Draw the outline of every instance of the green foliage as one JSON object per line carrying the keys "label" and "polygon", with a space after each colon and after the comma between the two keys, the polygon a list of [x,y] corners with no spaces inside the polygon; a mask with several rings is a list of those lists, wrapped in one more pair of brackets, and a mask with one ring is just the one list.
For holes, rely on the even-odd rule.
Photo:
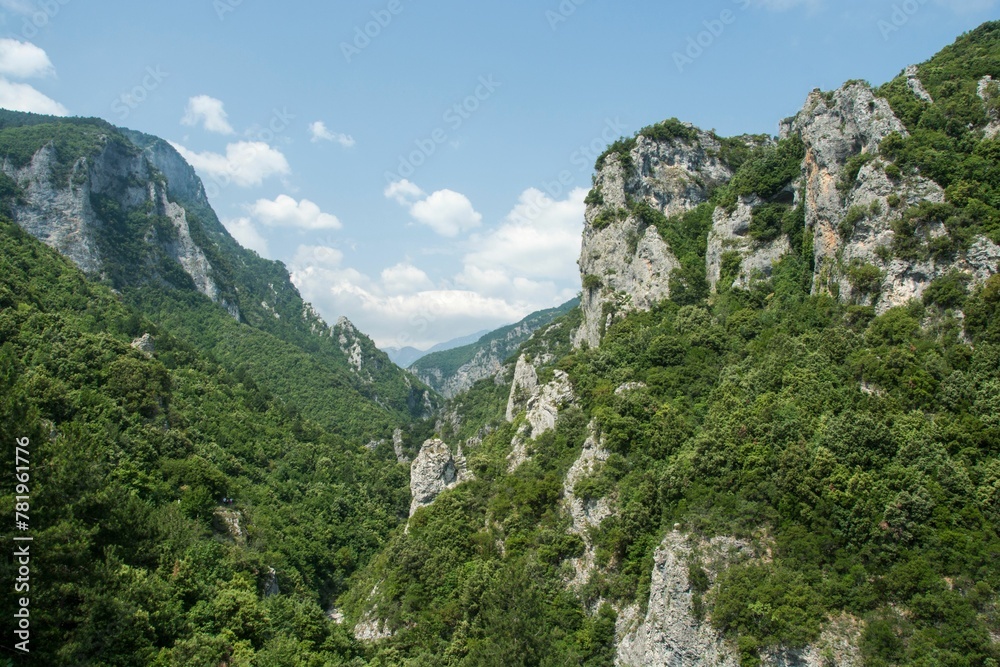
{"label": "green foliage", "polygon": [[[759,243],[769,243],[783,234],[790,236],[793,240],[793,247],[800,245],[805,226],[804,213],[804,208],[782,203],[766,203],[753,208],[749,231],[749,236]],[[798,243],[794,242],[797,237]]]}
{"label": "green foliage", "polygon": [[597,215],[591,224],[595,230],[601,230],[606,228],[617,222],[624,221],[628,215],[628,211],[622,208],[612,209],[606,208]]}
{"label": "green foliage", "polygon": [[[353,640],[325,617],[323,606],[345,589],[347,579],[377,551],[407,511],[406,471],[395,462],[328,433],[265,390],[247,373],[232,374],[194,347],[136,313],[107,288],[87,281],[69,262],[6,220],[0,220],[0,427],[5,456],[12,460],[15,438],[31,437],[31,516],[36,543],[52,547],[32,551],[32,654],[40,665],[214,665],[239,655],[244,664],[343,664],[361,654]],[[151,357],[132,348],[129,341],[145,332],[152,333],[156,349]],[[268,569],[275,568],[282,595],[262,597]],[[234,512],[245,532],[237,540],[218,513]],[[0,562],[0,577],[13,581],[12,563]],[[12,507],[14,488],[0,489],[0,501]],[[13,598],[5,596],[2,612],[11,618]],[[222,497],[236,498],[233,505],[221,506]]]}
{"label": "green foliage", "polygon": [[918,173],[935,181],[949,192],[949,200],[957,209],[956,214],[968,225],[957,241],[964,243],[980,232],[1000,241],[1000,168],[996,159],[1000,141],[984,138],[982,129],[989,120],[987,105],[978,96],[978,83],[984,75],[1000,76],[1000,23],[990,22],[963,36],[919,67],[920,79],[936,102],[932,105],[919,101],[908,88],[905,75],[901,75],[880,89],[878,93],[888,99],[894,111],[906,125],[909,135],[891,134],[881,143],[880,152],[895,163],[902,175]]}
{"label": "green foliage", "polygon": [[600,186],[595,186],[589,191],[587,196],[585,199],[585,204],[589,206],[602,206],[604,203],[603,193]]}
{"label": "green foliage", "polygon": [[848,280],[853,290],[858,293],[865,295],[874,295],[880,292],[884,275],[882,271],[873,265],[865,263],[855,262],[848,267],[846,272]]}
{"label": "green foliage", "polygon": [[854,186],[861,169],[875,158],[875,154],[862,152],[855,155],[849,158],[842,169],[841,176],[837,183],[837,189],[843,193],[849,192]]}
{"label": "green foliage", "polygon": [[766,200],[776,196],[801,174],[801,162],[805,156],[805,147],[800,137],[793,136],[780,141],[775,145],[757,149],[742,164],[729,185],[732,196],[745,196],[756,195]]}
{"label": "green foliage", "polygon": [[972,279],[970,275],[957,270],[952,271],[933,280],[923,294],[923,301],[925,305],[935,305],[943,309],[961,308],[965,303],[968,297],[968,286]]}
{"label": "green foliage", "polygon": [[634,164],[631,157],[631,152],[635,147],[637,142],[634,136],[630,138],[621,138],[612,143],[598,158],[595,165],[595,169],[598,173],[603,170],[606,163],[607,158],[613,155],[617,155],[620,163],[626,175],[630,174],[634,168]]}
{"label": "green foliage", "polygon": [[644,128],[640,130],[639,135],[660,142],[670,142],[677,140],[689,143],[697,141],[698,137],[698,130],[689,124],[681,122],[676,118],[672,118]]}
{"label": "green foliage", "polygon": [[583,276],[582,285],[584,290],[591,291],[601,288],[603,284],[602,279],[598,276],[591,274]]}

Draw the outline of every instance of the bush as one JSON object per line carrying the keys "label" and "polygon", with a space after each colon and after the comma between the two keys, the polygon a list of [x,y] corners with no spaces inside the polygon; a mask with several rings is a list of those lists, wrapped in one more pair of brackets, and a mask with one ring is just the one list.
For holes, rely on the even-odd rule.
{"label": "bush", "polygon": [[583,277],[582,284],[584,289],[588,291],[592,291],[602,287],[603,283],[600,277],[592,274],[588,274]]}
{"label": "bush", "polygon": [[933,280],[924,292],[922,299],[925,305],[935,305],[943,309],[961,308],[964,304],[968,297],[968,286],[972,279],[970,275],[958,270],[953,270],[948,273]]}
{"label": "bush", "polygon": [[837,184],[838,190],[845,193],[850,191],[854,186],[861,169],[875,158],[875,155],[871,153],[860,153],[850,158],[849,158],[842,169],[841,176]]}
{"label": "bush", "polygon": [[841,238],[845,241],[849,240],[853,235],[855,231],[856,225],[867,217],[868,211],[865,207],[856,204],[849,209],[841,221],[838,226],[838,232]]}

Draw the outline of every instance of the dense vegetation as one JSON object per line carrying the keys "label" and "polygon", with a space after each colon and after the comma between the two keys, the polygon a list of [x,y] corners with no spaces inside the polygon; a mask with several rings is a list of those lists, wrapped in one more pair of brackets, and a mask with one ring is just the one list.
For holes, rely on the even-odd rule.
{"label": "dense vegetation", "polygon": [[[0,232],[0,431],[5,456],[12,461],[15,437],[30,437],[32,444],[31,523],[36,546],[32,561],[32,656],[39,665],[235,665],[348,664],[360,651],[345,631],[326,619],[323,609],[342,590],[349,575],[376,552],[407,510],[406,473],[386,446],[373,452],[329,434],[257,384],[249,373],[231,373],[122,303],[109,289],[90,283],[65,260],[3,219]],[[151,357],[129,346],[132,337],[152,332],[157,350]],[[264,597],[271,567],[275,570],[281,595]],[[0,567],[4,581],[13,581],[11,560],[4,558]],[[0,502],[13,507],[13,487],[5,484]],[[12,618],[12,596],[3,596],[3,617]],[[226,528],[226,517],[239,520],[243,533]],[[223,497],[235,498],[235,504],[221,506]]]}
{"label": "dense vegetation", "polygon": [[[580,404],[562,413],[557,428],[534,443],[532,461],[508,475],[505,458],[517,424],[502,423],[503,395],[485,381],[460,399],[481,417],[492,414],[495,429],[468,458],[477,477],[414,516],[409,535],[397,535],[357,586],[347,604],[360,612],[374,605],[396,635],[383,645],[373,664],[393,664],[404,655],[423,665],[611,664],[608,629],[614,612],[599,602],[645,602],[653,550],[676,522],[691,534],[736,536],[771,552],[771,560],[745,562],[726,571],[704,597],[705,619],[738,640],[745,666],[756,664],[760,650],[775,645],[796,646],[815,640],[825,619],[846,613],[866,621],[861,645],[868,665],[990,666],[1000,655],[989,634],[1000,630],[997,602],[1000,504],[1000,404],[1000,349],[996,323],[1000,277],[969,297],[954,280],[941,282],[925,304],[913,303],[875,318],[873,310],[808,295],[811,271],[805,258],[794,254],[781,263],[770,280],[690,305],[668,302],[648,313],[634,314],[611,327],[600,349],[574,351],[555,363],[571,375]],[[575,602],[567,596],[568,560],[582,552],[579,539],[566,534],[567,518],[561,507],[563,475],[577,455],[589,420],[594,419],[613,457],[577,490],[596,498],[612,490],[619,510],[593,533],[600,569]],[[958,291],[970,314],[964,343],[961,324],[943,306]],[[620,394],[614,390],[626,382],[643,382],[644,388]]]}
{"label": "dense vegetation", "polygon": [[939,221],[945,224],[949,236],[935,241],[939,246],[933,250],[939,256],[949,256],[955,249],[966,248],[976,234],[985,234],[1000,243],[1000,139],[986,137],[983,130],[988,124],[999,120],[1000,88],[994,83],[984,87],[984,100],[978,95],[980,81],[987,76],[1000,81],[1000,22],[988,23],[965,35],[918,68],[918,76],[933,99],[933,104],[921,100],[908,88],[906,75],[902,75],[878,89],[878,93],[886,97],[908,131],[908,137],[893,133],[882,142],[879,155],[891,162],[886,174],[904,176],[918,173],[935,181],[946,190],[947,202],[933,209],[924,207],[908,212],[902,227],[896,232],[911,237],[921,231],[922,222]]}

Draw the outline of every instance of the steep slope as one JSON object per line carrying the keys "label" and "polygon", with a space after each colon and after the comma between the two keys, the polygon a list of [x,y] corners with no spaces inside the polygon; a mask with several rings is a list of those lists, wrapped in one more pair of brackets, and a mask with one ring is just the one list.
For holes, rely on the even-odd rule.
{"label": "steep slope", "polygon": [[580,262],[584,291],[582,306],[535,333],[496,374],[452,399],[411,473],[411,486],[426,491],[407,524],[357,577],[340,603],[354,635],[370,643],[375,662],[432,665],[832,665],[985,667],[1000,660],[1000,576],[993,564],[1000,549],[1000,422],[1000,279],[998,265],[997,79],[1000,75],[1000,23],[990,23],[878,90],[854,81],[831,93],[812,92],[802,112],[782,123],[780,136],[721,138],[672,119],[613,144],[596,165]]}
{"label": "steep slope", "polygon": [[584,278],[584,323],[576,342],[598,345],[603,331],[619,314],[648,309],[663,298],[691,302],[719,289],[746,288],[756,279],[766,279],[781,258],[800,251],[811,257],[813,293],[828,293],[845,303],[874,307],[878,313],[923,297],[937,280],[980,285],[995,272],[1000,256],[1000,200],[996,140],[998,88],[995,25],[988,23],[923,65],[910,67],[879,90],[856,80],[833,92],[812,91],[800,113],[782,123],[779,141],[754,136],[724,140],[673,120],[645,129],[636,138],[618,142],[600,159],[588,208],[580,265]]}
{"label": "steep slope", "polygon": [[494,376],[516,349],[536,331],[577,306],[579,301],[575,299],[558,307],[533,313],[517,323],[483,335],[471,344],[423,356],[410,366],[409,370],[423,382],[444,396],[451,398],[470,388],[481,379]]}
{"label": "steep slope", "polygon": [[[234,374],[128,306],[108,288],[91,282],[66,259],[0,216],[0,436],[4,456],[13,461],[17,439],[28,439],[28,492],[31,537],[30,588],[20,592],[30,599],[30,664],[53,666],[101,665],[346,664],[363,653],[348,634],[325,617],[326,604],[344,589],[346,579],[372,556],[407,512],[406,473],[389,451],[370,451],[320,428],[260,386],[246,373]],[[14,582],[17,562],[7,557],[0,562],[0,578]],[[0,502],[13,509],[15,488],[6,483],[0,491]],[[15,596],[3,596],[2,616],[13,620]],[[1,531],[8,545],[13,526],[10,522]],[[11,623],[1,624],[10,645]]]}
{"label": "steep slope", "polygon": [[329,327],[300,297],[282,263],[267,261],[239,246],[225,230],[208,203],[200,180],[174,149],[161,140],[134,132],[120,131],[102,121],[87,119],[66,120],[4,111],[0,115],[0,149],[3,190],[0,195],[18,225],[72,259],[83,271],[106,282],[142,313],[212,354],[231,370],[250,370],[257,380],[321,424],[351,437],[385,436],[415,418],[430,416],[435,398],[428,389],[397,368],[369,340],[348,324]]}

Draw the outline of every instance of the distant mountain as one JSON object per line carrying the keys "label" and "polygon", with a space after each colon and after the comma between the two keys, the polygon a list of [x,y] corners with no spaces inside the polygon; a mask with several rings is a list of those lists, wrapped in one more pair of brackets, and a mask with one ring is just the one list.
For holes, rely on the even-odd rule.
{"label": "distant mountain", "polygon": [[383,350],[393,362],[402,368],[407,368],[419,359],[429,354],[449,350],[476,342],[490,330],[483,330],[473,334],[453,339],[436,345],[426,350],[422,350],[409,346],[402,348],[387,348]]}
{"label": "distant mountain", "polygon": [[471,387],[475,382],[498,372],[507,358],[537,330],[579,305],[579,299],[575,299],[556,308],[535,312],[519,322],[480,336],[472,343],[440,351],[433,349],[410,366],[410,371],[427,384],[443,395],[450,398]]}
{"label": "distant mountain", "polygon": [[0,110],[0,195],[14,223],[66,256],[88,275],[115,289],[131,307],[222,363],[230,371],[245,374],[313,420],[355,441],[389,437],[395,429],[433,412],[436,398],[428,389],[395,366],[371,341],[344,320],[331,328],[298,294],[283,263],[266,260],[239,245],[226,231],[208,202],[201,180],[190,165],[165,141],[145,134],[119,129],[100,119],[61,118]]}

